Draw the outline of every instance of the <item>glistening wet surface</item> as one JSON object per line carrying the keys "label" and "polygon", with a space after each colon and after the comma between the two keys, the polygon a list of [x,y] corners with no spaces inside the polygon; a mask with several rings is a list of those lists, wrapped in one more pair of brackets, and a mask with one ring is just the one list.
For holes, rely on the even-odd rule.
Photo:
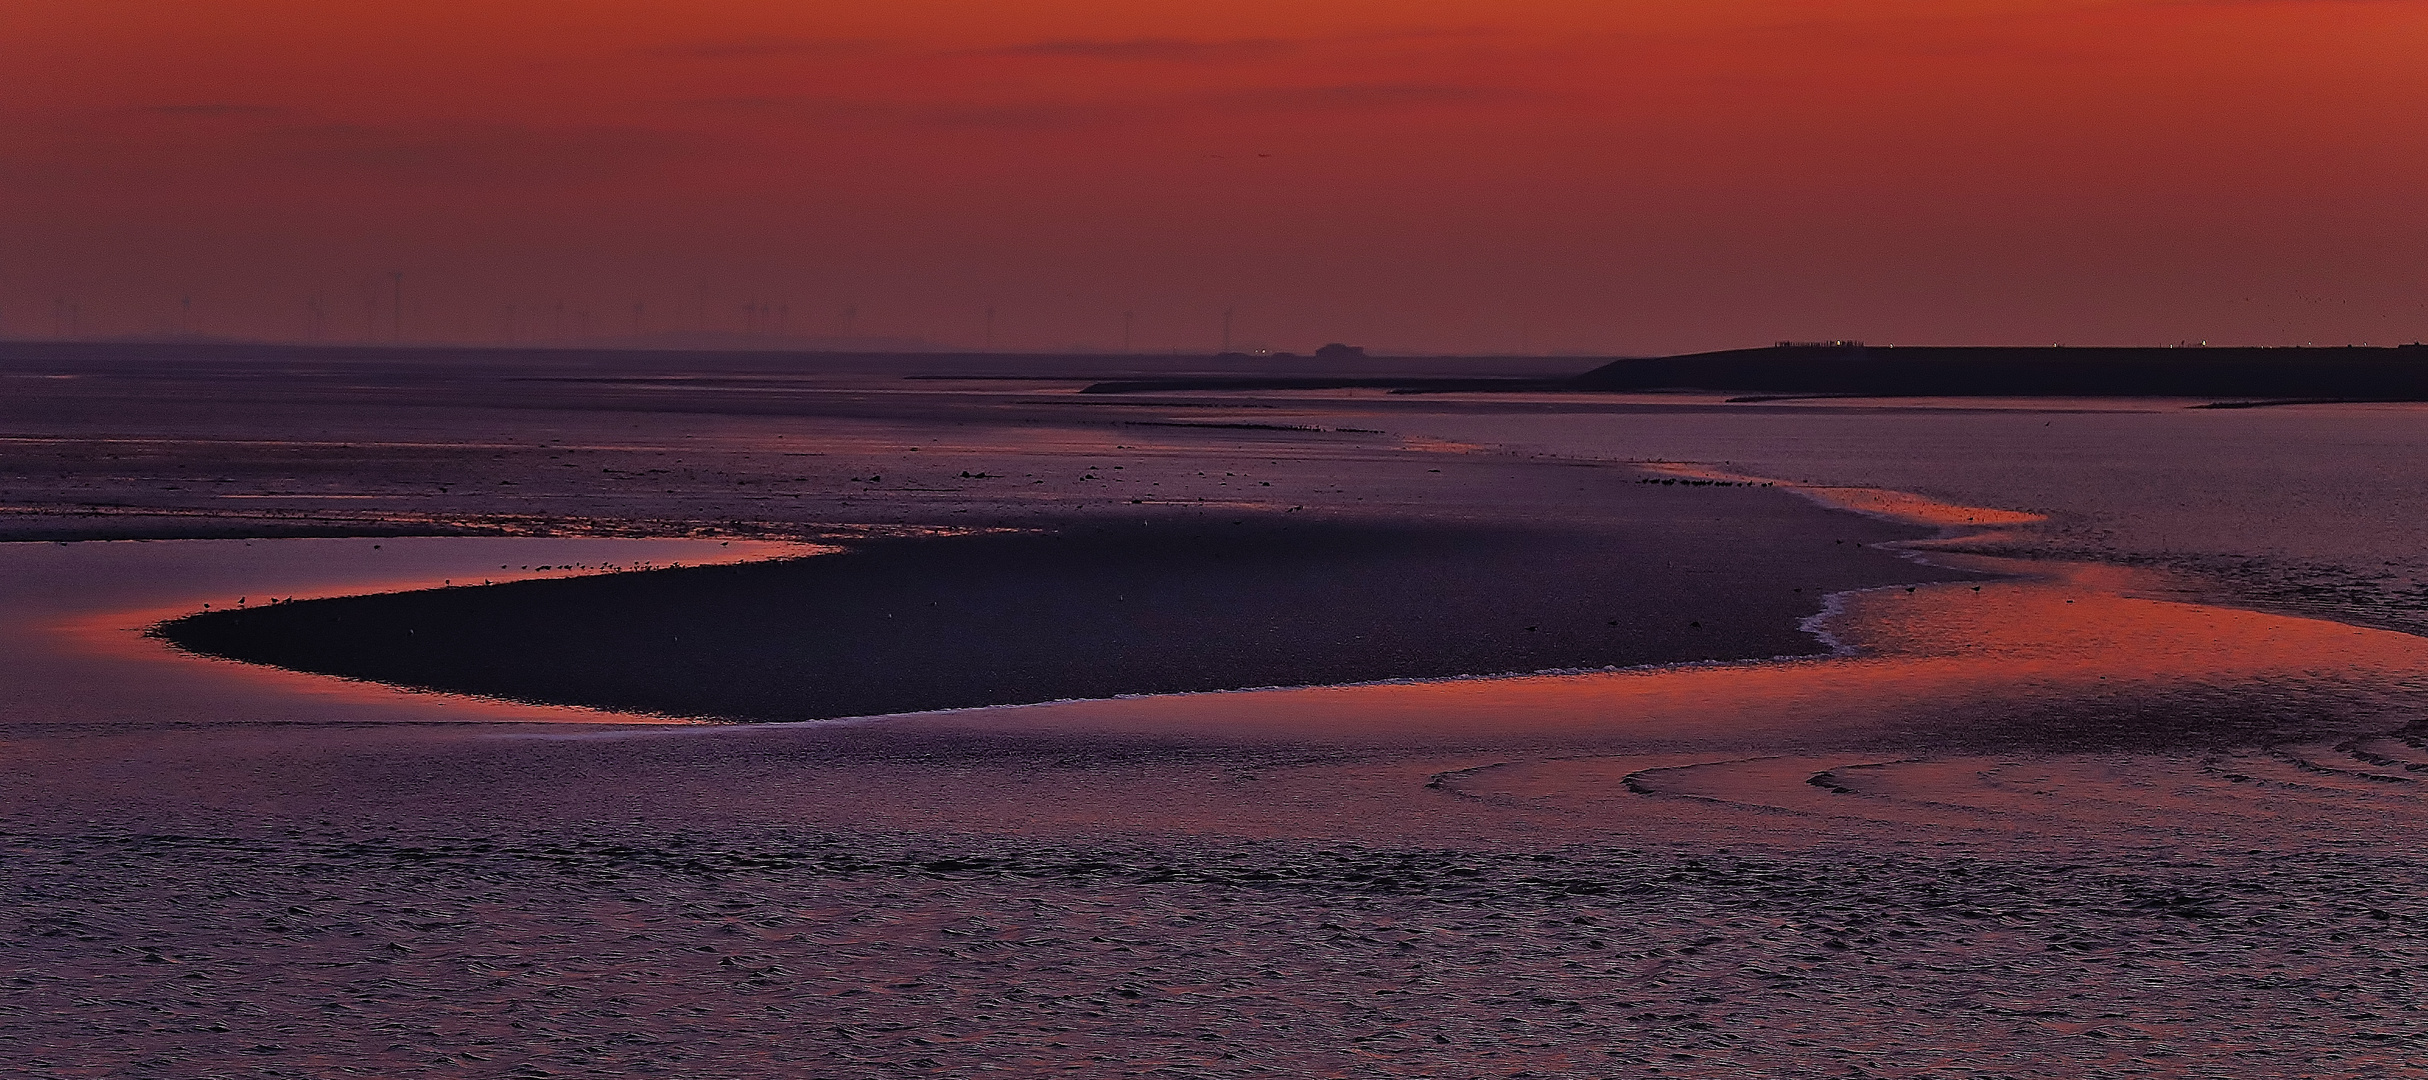
{"label": "glistening wet surface", "polygon": [[41,1076],[372,1070],[382,1074],[1053,1075],[1809,1075],[1816,1067],[1879,1076],[2382,1075],[2416,1058],[2423,937],[2418,685],[2424,643],[2408,635],[2129,595],[2132,579],[2091,568],[2018,580],[1850,596],[1832,626],[1850,655],[1778,664],[1088,702],[823,727],[769,726],[654,735],[617,728],[279,728],[240,734],[154,729],[15,743],[6,859],[19,897],[5,1007],[17,1059]]}
{"label": "glistening wet surface", "polygon": [[[625,472],[669,471],[609,523],[782,517],[813,538],[862,505],[904,518],[1083,503],[1132,514],[1138,488],[1217,506],[1249,488],[1274,511],[1620,520],[1600,491],[1637,478],[1612,459],[1657,457],[1842,490],[1908,469],[1924,496],[2051,519],[1940,545],[2032,553],[2021,578],[1843,596],[1829,629],[1846,656],[1762,664],[1083,702],[824,725],[740,727],[381,722],[249,686],[239,709],[164,682],[121,711],[124,689],[91,681],[18,679],[0,749],[0,1070],[36,1076],[433,1075],[2386,1076],[2423,1061],[2422,671],[2419,637],[2290,614],[2333,606],[2197,604],[2223,581],[2290,582],[2284,567],[2324,563],[2354,582],[2394,551],[2404,494],[2304,503],[2315,538],[2271,524],[2243,579],[2209,561],[2152,559],[2150,522],[2208,520],[2241,474],[2259,505],[2285,506],[2284,477],[2330,475],[2334,453],[2276,454],[2294,436],[2404,445],[2403,417],[2099,414],[2093,435],[2041,439],[2080,412],[1733,411],[1716,403],[1545,413],[1504,405],[1354,400],[1121,409],[1123,417],[1268,422],[1256,430],[1151,428],[1174,447],[1120,458],[1041,439],[1034,495],[996,491],[1020,440],[969,431],[972,456],[940,464],[874,439],[813,470],[786,471],[773,437],[816,433],[789,413],[754,412],[725,449],[689,449],[663,414],[642,415],[653,449],[594,451],[632,415],[607,408],[546,414],[548,435],[428,459],[493,491],[407,492],[362,512],[401,520],[426,498],[459,519],[511,524],[495,491],[538,487],[561,524]],[[60,469],[146,513],[200,510],[187,481],[216,474],[200,450],[146,472],[81,442]],[[304,472],[356,494],[383,476],[340,448],[275,451],[237,489]],[[998,392],[952,406],[978,425],[1109,413]],[[65,527],[82,492],[31,492],[30,467],[11,483],[45,528]],[[1747,488],[1648,488],[1719,516]],[[2210,510],[2132,515],[2174,481]],[[358,400],[337,443],[398,426]],[[893,393],[833,407],[894,417],[922,408]],[[462,719],[427,694],[398,716]],[[1908,514],[1916,501],[1878,494],[1865,510]]]}
{"label": "glistening wet surface", "polygon": [[438,537],[385,537],[349,539],[199,540],[0,544],[0,642],[0,710],[8,727],[348,720],[614,720],[586,710],[547,710],[468,698],[415,695],[372,684],[300,676],[270,668],[213,662],[169,648],[145,632],[160,620],[211,608],[266,607],[314,597],[601,574],[650,566],[700,565],[812,554],[833,549],[801,543],[678,539]]}
{"label": "glistening wet surface", "polygon": [[[2106,874],[2063,863],[1857,855],[1817,860],[1623,851],[1153,850],[890,849],[860,837],[753,836],[736,851],[643,834],[577,845],[367,845],[347,840],[195,846],[170,840],[13,848],[26,870],[29,952],[49,961],[11,1022],[23,1032],[115,1013],[104,1042],[30,1048],[15,1060],[42,1073],[337,1072],[373,1061],[383,1075],[508,1075],[541,1060],[554,1072],[762,1075],[924,1074],[1135,1075],[1186,1069],[1218,1075],[1606,1074],[1615,1069],[1712,1076],[1859,1069],[1870,1075],[2178,1075],[2209,1070],[2383,1076],[2420,1036],[2406,897],[2346,885],[2384,872],[2382,860],[2341,854],[2253,861],[2231,878],[2179,867]],[[172,934],[152,924],[150,898],[91,887],[61,863],[108,858],[197,908]],[[198,859],[270,864],[242,885],[196,878]]]}

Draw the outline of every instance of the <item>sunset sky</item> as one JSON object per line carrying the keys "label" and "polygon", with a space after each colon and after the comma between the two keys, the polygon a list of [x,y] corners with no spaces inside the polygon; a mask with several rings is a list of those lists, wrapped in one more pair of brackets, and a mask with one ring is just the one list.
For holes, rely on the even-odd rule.
{"label": "sunset sky", "polygon": [[1119,346],[1127,311],[1138,349],[1211,351],[1231,309],[1237,345],[1304,350],[1334,339],[1410,351],[1648,353],[1843,336],[1912,344],[2386,343],[2428,338],[2428,3],[2421,0],[1492,0],[1235,0],[1190,4],[1065,0],[888,0],[882,3],[443,0],[0,0],[0,334],[105,336],[164,331],[345,342],[394,336],[393,273],[401,273],[407,340],[549,340],[697,331],[882,336],[969,347],[1017,349]]}

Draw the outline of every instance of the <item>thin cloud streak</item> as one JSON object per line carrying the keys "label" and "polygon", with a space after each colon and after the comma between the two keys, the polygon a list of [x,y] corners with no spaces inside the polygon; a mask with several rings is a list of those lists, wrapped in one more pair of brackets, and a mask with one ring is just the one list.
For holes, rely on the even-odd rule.
{"label": "thin cloud streak", "polygon": [[1388,44],[1401,42],[1487,36],[1502,32],[1491,28],[1430,28],[1358,34],[1300,37],[1199,38],[1158,36],[1110,39],[1056,38],[983,47],[936,50],[906,50],[898,44],[881,40],[768,36],[686,42],[639,49],[633,55],[664,59],[705,60],[741,60],[812,57],[857,57],[894,53],[908,56],[947,59],[993,58],[1153,63],[1212,64],[1276,59],[1318,48]]}
{"label": "thin cloud streak", "polygon": [[1504,87],[1427,83],[1357,83],[1290,87],[1256,87],[1160,98],[1111,101],[1044,101],[1000,103],[886,101],[835,97],[758,97],[711,99],[679,103],[679,109],[785,117],[812,122],[875,126],[888,125],[983,129],[1053,129],[1170,120],[1184,116],[1229,113],[1308,113],[1362,111],[1405,111],[1490,106],[1541,100],[1541,95]]}
{"label": "thin cloud streak", "polygon": [[148,105],[128,109],[129,113],[140,115],[207,118],[260,117],[287,115],[290,111],[281,107],[241,103],[201,102]]}
{"label": "thin cloud streak", "polygon": [[1779,336],[2297,340],[2419,337],[2423,209],[2411,179],[2428,167],[2416,48],[2424,0],[1783,0],[1754,4],[1283,5],[891,4],[589,5],[575,30],[535,5],[337,5],[265,0],[284,11],[238,18],[211,5],[156,5],[144,19],[96,19],[77,5],[31,5],[0,81],[0,228],[11,238],[0,312],[51,302],[47,278],[124,276],[124,304],[210,278],[279,281],[315,260],[445,267],[510,288],[598,296],[715,289],[872,309],[882,281],[905,327],[994,304],[1064,341],[1106,321],[1082,309],[1242,306],[1310,334],[1370,318],[1368,338],[1456,349],[1496,318],[1531,320],[1535,340],[1694,344],[1731,326],[1776,326]]}
{"label": "thin cloud streak", "polygon": [[711,155],[716,147],[708,138],[684,131],[639,127],[434,122],[408,125],[325,122],[263,125],[195,134],[172,142],[127,135],[84,139],[71,155],[86,178],[180,176],[194,181],[210,175],[254,176],[266,165],[280,175],[306,182],[353,181],[421,186],[495,187],[566,186],[620,178]]}
{"label": "thin cloud streak", "polygon": [[969,51],[960,55],[979,56],[1162,62],[1213,63],[1268,59],[1300,51],[1308,41],[1277,38],[1258,38],[1223,40],[1198,40],[1175,38],[1139,38],[1119,40],[1060,39]]}
{"label": "thin cloud streak", "polygon": [[886,42],[863,39],[826,39],[768,36],[716,41],[692,42],[647,48],[637,51],[635,55],[658,58],[706,60],[742,60],[772,58],[862,56],[886,51],[889,47]]}

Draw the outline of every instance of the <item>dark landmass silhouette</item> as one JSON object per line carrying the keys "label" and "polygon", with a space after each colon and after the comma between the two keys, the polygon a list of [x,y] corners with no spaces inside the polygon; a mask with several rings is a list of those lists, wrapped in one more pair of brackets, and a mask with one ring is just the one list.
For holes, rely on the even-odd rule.
{"label": "dark landmass silhouette", "polygon": [[1657,357],[1608,358],[1586,371],[1574,369],[1597,358],[1392,356],[1320,350],[1318,355],[1042,353],[790,350],[766,347],[677,349],[257,343],[212,341],[76,342],[0,341],[0,367],[45,364],[167,366],[204,372],[214,365],[410,363],[434,373],[512,369],[524,376],[679,378],[694,370],[731,378],[882,371],[918,379],[958,378],[1088,382],[1081,393],[1103,395],[1153,392],[1376,389],[1407,393],[1693,391],[1741,395],[1904,397],[2160,397],[2217,399],[2216,407],[2339,401],[2428,401],[2428,343],[2383,347],[2006,347],[1870,346],[1848,342],[1794,344]]}
{"label": "dark landmass silhouette", "polygon": [[2347,401],[2428,401],[2428,346],[2364,347],[1871,347],[1850,343],[1829,343],[1612,360],[1583,374],[1564,378],[1396,376],[1336,376],[1153,378],[1107,381],[1088,386],[1086,393],[1273,390],[1384,389],[1405,392],[1699,391],[1750,395],[1904,397],[2175,397],[2241,399],[2220,405]]}
{"label": "dark landmass silhouette", "polygon": [[1566,382],[1575,389],[1613,391],[1689,389],[1715,392],[1876,396],[2186,397],[2409,401],[2428,400],[2428,346],[2312,348],[1970,347],[1875,347],[1836,343],[1722,351],[1670,357],[1616,360]]}
{"label": "dark landmass silhouette", "polygon": [[1410,392],[1477,392],[1574,389],[1570,379],[1506,377],[1462,377],[1309,375],[1305,376],[1239,376],[1144,378],[1112,380],[1091,384],[1080,392],[1088,394],[1118,394],[1147,392],[1374,389]]}

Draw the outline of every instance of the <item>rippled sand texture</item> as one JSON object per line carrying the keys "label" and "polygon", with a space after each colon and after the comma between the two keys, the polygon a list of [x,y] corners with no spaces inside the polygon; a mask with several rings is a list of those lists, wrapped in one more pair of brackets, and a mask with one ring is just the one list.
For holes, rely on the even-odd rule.
{"label": "rippled sand texture", "polygon": [[[1962,850],[1692,855],[1607,848],[1457,851],[1303,845],[1072,848],[787,834],[697,838],[634,829],[611,837],[387,842],[310,835],[233,844],[163,838],[9,845],[25,886],[12,953],[41,965],[12,975],[10,1058],[37,1074],[192,1076],[219,1073],[806,1075],[1062,1074],[1355,1075],[1810,1075],[1821,1069],[1876,1075],[2384,1075],[2418,1060],[2416,896],[2381,886],[2393,854],[2356,848],[2236,857],[2233,871],[2165,858],[2120,868]],[[128,872],[101,883],[76,866],[104,859]],[[185,910],[166,926],[164,896]]]}
{"label": "rippled sand texture", "polygon": [[[2110,573],[1856,596],[1837,622],[1853,655],[1791,664],[1079,703],[848,725],[502,737],[420,727],[241,734],[153,730],[15,745],[8,821],[40,802],[52,827],[5,837],[15,896],[0,1048],[39,1075],[372,1071],[382,1075],[643,1074],[688,1075],[1612,1075],[2385,1075],[2419,1059],[2428,811],[2417,679],[2428,642],[2387,632],[2124,596]],[[2293,726],[2254,732],[2251,711]]]}
{"label": "rippled sand texture", "polygon": [[[855,525],[1017,524],[1061,516],[1225,512],[1626,523],[1598,493],[1643,457],[1807,485],[1814,496],[1900,519],[1955,504],[2016,514],[1931,519],[2004,530],[1920,545],[1936,560],[2024,553],[2023,577],[1842,595],[1822,628],[1845,652],[1792,662],[1095,701],[797,726],[513,724],[440,695],[341,710],[265,681],[135,682],[62,650],[0,666],[0,1076],[1542,1076],[2407,1076],[2427,1060],[2428,640],[2384,628],[2419,627],[2416,463],[2428,450],[2405,411],[2073,412],[2064,402],[1983,412],[1683,402],[1285,396],[1077,401],[1054,387],[744,378],[712,382],[447,382],[351,370],[221,384],[184,371],[54,382],[0,400],[0,525],[20,536],[470,529],[710,532],[822,539]],[[1751,489],[1659,486],[1639,493],[1723,509]],[[84,607],[36,605],[12,578],[14,634]]]}

